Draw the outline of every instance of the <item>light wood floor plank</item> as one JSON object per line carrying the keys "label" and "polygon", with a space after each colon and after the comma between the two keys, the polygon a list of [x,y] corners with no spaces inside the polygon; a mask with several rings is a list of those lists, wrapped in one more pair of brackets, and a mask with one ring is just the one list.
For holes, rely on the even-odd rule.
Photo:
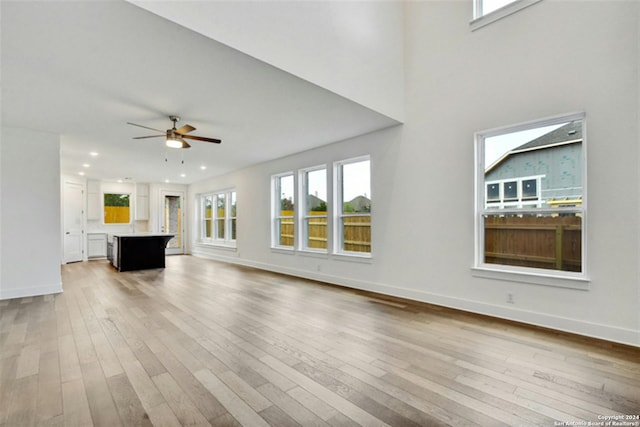
{"label": "light wood floor plank", "polygon": [[600,415],[640,415],[640,349],[407,300],[360,291],[189,256],[167,256],[167,268],[119,273],[103,260],[64,265],[61,269],[65,293],[0,301],[0,426],[149,426],[153,425],[274,426],[414,426],[429,427],[544,426],[597,422]]}

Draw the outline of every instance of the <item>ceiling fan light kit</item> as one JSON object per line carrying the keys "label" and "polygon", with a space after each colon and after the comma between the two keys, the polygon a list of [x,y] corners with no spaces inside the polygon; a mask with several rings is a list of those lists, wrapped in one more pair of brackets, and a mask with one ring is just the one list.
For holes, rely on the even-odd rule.
{"label": "ceiling fan light kit", "polygon": [[[127,124],[151,130],[165,134],[166,138],[166,146],[171,148],[182,149],[190,148],[190,145],[183,139],[190,139],[194,140],[214,143],[218,144],[222,142],[220,139],[201,137],[187,134],[197,129],[190,125],[186,124],[176,129],[176,124],[181,118],[177,116],[169,116],[169,118],[173,123],[173,127],[164,131],[129,122]],[[164,135],[152,135],[150,136],[135,137],[132,139],[145,139],[150,138],[161,137]]]}

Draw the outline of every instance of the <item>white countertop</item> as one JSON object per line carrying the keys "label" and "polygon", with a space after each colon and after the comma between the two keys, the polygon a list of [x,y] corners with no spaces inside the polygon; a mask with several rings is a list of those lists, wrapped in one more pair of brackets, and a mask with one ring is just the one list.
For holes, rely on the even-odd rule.
{"label": "white countertop", "polygon": [[116,237],[164,237],[168,236],[172,237],[176,236],[174,235],[176,234],[164,233],[141,232],[137,233],[114,233],[110,234],[111,236]]}

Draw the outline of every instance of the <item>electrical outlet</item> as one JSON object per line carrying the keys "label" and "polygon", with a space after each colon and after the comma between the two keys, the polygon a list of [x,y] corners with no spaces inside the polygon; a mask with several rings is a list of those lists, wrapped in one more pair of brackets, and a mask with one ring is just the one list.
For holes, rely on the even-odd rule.
{"label": "electrical outlet", "polygon": [[514,295],[513,293],[507,293],[507,295],[506,302],[510,304],[515,304],[515,300]]}

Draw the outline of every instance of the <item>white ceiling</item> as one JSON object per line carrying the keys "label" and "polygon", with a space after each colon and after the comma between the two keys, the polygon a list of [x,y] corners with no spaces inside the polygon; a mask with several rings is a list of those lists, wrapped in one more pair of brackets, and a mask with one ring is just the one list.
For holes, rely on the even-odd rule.
{"label": "white ceiling", "polygon": [[[187,29],[125,2],[4,2],[0,3],[1,32],[2,125],[61,134],[61,168],[63,173],[76,174],[82,170],[90,178],[110,180],[129,178],[138,182],[159,182],[190,183],[397,124],[394,120]],[[131,122],[162,130],[170,128],[169,114],[182,117],[180,124],[189,123],[198,129],[191,134],[222,139],[221,145],[193,141],[189,150],[165,149],[162,138],[132,140],[134,136],[150,135],[154,132],[126,125]],[[100,154],[94,159],[89,154],[92,150]]]}

